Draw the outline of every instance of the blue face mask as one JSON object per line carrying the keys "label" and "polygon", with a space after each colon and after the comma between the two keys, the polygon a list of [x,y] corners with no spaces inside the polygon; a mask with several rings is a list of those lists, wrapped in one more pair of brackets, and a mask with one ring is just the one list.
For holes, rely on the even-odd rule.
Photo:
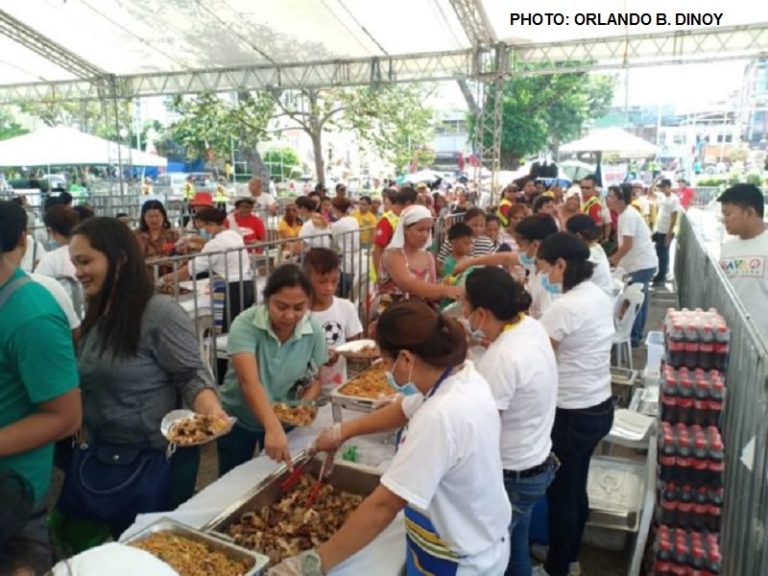
{"label": "blue face mask", "polygon": [[412,381],[410,381],[411,375],[409,375],[409,381],[402,385],[398,384],[393,373],[394,367],[399,359],[399,357],[393,366],[393,370],[384,372],[389,385],[397,392],[406,396],[421,393]]}
{"label": "blue face mask", "polygon": [[61,243],[52,237],[48,239],[47,244],[47,250],[50,251],[54,250],[60,247],[61,247]]}
{"label": "blue face mask", "polygon": [[536,261],[536,257],[528,256],[526,252],[522,252],[517,255],[523,267],[527,268],[531,268],[535,266]]}
{"label": "blue face mask", "polygon": [[473,329],[469,320],[467,323],[470,329],[470,335],[474,340],[478,341],[486,339],[486,335],[484,331],[480,327]]}
{"label": "blue face mask", "polygon": [[199,232],[200,236],[206,241],[211,239],[211,234],[205,229],[201,229]]}
{"label": "blue face mask", "polygon": [[546,291],[553,295],[561,295],[563,292],[563,288],[562,283],[552,283],[549,277],[549,274],[545,273],[541,273],[540,276],[542,285]]}

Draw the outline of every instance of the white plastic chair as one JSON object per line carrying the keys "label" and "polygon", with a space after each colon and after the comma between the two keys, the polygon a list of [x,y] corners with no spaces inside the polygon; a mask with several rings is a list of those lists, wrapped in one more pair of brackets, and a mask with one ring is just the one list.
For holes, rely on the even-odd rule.
{"label": "white plastic chair", "polygon": [[644,297],[642,284],[631,284],[626,287],[616,301],[614,312],[615,333],[612,341],[615,361],[614,366],[619,367],[627,367],[633,370],[633,364],[631,342],[631,333],[634,322],[644,301]]}

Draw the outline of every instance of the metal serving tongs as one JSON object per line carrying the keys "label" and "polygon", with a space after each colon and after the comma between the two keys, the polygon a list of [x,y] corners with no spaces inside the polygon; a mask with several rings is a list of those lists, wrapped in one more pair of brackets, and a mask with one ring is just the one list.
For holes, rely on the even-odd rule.
{"label": "metal serving tongs", "polygon": [[322,486],[329,463],[332,464],[335,456],[335,452],[331,452],[326,454],[317,480],[310,490],[306,502],[306,508],[312,508],[315,500]]}

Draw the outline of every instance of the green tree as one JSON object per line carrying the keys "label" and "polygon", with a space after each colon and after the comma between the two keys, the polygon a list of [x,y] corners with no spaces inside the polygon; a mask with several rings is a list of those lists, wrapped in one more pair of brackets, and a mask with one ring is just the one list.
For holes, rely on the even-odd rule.
{"label": "green tree", "polygon": [[4,140],[28,133],[29,131],[22,127],[16,120],[12,113],[4,109],[0,109],[0,140]]}
{"label": "green tree", "polygon": [[301,163],[299,155],[294,148],[287,146],[270,148],[263,155],[263,161],[269,168],[270,172],[273,177],[278,177],[282,180],[289,178],[294,171],[300,168]]}
{"label": "green tree", "polygon": [[[561,143],[579,135],[585,123],[606,113],[613,99],[614,77],[581,73],[566,73],[515,77],[505,80],[502,97],[503,117],[501,147],[501,164],[503,168],[516,169],[522,157],[539,152],[548,146],[555,152]],[[493,89],[486,96],[485,105],[492,111],[497,95]],[[486,132],[486,145],[490,145],[490,136]],[[471,117],[470,125],[474,126],[476,119]]]}
{"label": "green tree", "polygon": [[276,104],[281,116],[290,118],[309,136],[312,144],[316,174],[319,181],[325,181],[325,164],[322,145],[322,132],[330,130],[346,130],[356,132],[361,139],[370,141],[385,157],[399,167],[410,161],[414,151],[423,151],[430,137],[431,113],[423,104],[426,93],[423,88],[397,85],[371,87],[292,90],[274,94]]}
{"label": "green tree", "polygon": [[107,100],[102,102],[87,100],[53,100],[51,101],[33,101],[21,103],[20,107],[21,111],[40,120],[47,126],[66,126],[76,128],[86,133],[93,134],[106,139],[117,141],[119,134],[125,131],[132,136],[132,104],[126,100],[118,101],[117,110],[119,126],[115,121],[115,105]]}
{"label": "green tree", "polygon": [[261,161],[256,148],[257,144],[267,139],[267,125],[274,112],[274,100],[266,93],[243,92],[237,94],[236,102],[227,102],[218,95],[210,93],[203,93],[196,96],[175,96],[169,106],[169,110],[180,116],[169,128],[169,136],[186,150],[188,159],[203,159],[215,166],[221,165],[237,151],[245,158],[254,173],[261,172]]}
{"label": "green tree", "polygon": [[431,91],[423,85],[390,85],[381,88],[378,95],[378,121],[376,126],[370,128],[362,136],[371,141],[385,159],[393,164],[399,173],[414,161],[420,168],[434,163],[435,155],[430,146],[434,130],[434,111],[424,103],[431,95]]}

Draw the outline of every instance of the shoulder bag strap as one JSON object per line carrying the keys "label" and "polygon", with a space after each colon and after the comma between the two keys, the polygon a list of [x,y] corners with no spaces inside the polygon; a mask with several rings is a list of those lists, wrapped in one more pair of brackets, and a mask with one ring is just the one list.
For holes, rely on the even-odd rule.
{"label": "shoulder bag strap", "polygon": [[25,275],[11,282],[3,288],[0,292],[0,309],[4,305],[7,300],[20,288],[24,285],[32,281],[28,275]]}

